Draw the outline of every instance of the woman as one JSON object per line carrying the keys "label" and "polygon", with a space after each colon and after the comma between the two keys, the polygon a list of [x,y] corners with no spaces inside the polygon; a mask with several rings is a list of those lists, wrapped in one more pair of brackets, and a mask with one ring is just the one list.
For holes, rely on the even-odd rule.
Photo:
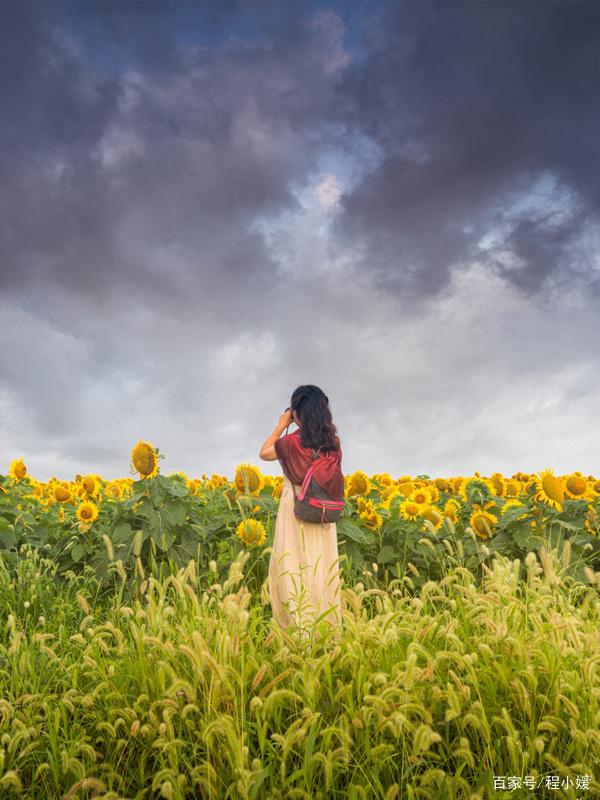
{"label": "woman", "polygon": [[[322,615],[333,627],[341,627],[341,584],[336,527],[336,523],[322,524],[299,520],[294,513],[294,500],[316,451],[327,456],[318,463],[313,478],[333,499],[343,499],[344,483],[341,471],[341,447],[326,396],[320,388],[312,385],[298,386],[292,395],[290,408],[281,415],[275,428],[260,450],[259,457],[267,461],[279,460],[284,474],[282,491],[276,521],[273,548],[270,560],[268,581],[273,617],[283,629],[296,623],[306,634],[306,627]],[[299,429],[280,438],[281,434],[294,421]]]}

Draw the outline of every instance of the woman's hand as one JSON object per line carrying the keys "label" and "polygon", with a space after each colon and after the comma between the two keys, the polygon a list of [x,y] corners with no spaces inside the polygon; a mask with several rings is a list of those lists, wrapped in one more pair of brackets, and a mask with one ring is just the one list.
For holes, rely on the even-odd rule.
{"label": "woman's hand", "polygon": [[277,457],[274,446],[275,441],[279,438],[281,434],[293,421],[293,415],[291,410],[287,410],[280,415],[277,425],[274,430],[264,443],[259,453],[259,458],[269,461],[276,460]]}
{"label": "woman's hand", "polygon": [[288,427],[293,421],[293,415],[291,410],[287,410],[280,415],[278,424],[282,429]]}

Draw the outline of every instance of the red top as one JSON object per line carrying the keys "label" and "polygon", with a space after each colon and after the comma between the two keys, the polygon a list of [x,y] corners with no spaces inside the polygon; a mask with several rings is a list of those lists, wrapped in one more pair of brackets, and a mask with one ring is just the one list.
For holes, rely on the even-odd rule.
{"label": "red top", "polygon": [[[293,432],[275,441],[274,446],[277,457],[280,462],[284,473],[293,484],[301,485],[308,469],[313,462],[313,449],[301,445],[300,432],[298,428]],[[333,500],[344,500],[344,479],[341,470],[341,461],[342,455],[341,450],[327,452],[319,451],[319,457],[313,475],[316,482]]]}

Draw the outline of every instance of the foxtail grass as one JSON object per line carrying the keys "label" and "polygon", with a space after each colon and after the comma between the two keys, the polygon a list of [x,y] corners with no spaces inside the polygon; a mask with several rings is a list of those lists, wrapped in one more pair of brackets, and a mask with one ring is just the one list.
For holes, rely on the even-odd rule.
{"label": "foxtail grass", "polygon": [[[589,570],[588,586],[570,581],[555,552],[530,553],[522,564],[497,556],[478,586],[469,570],[456,565],[439,581],[427,581],[416,594],[400,578],[385,590],[360,583],[343,588],[343,624],[338,632],[322,621],[307,638],[279,628],[271,618],[267,594],[250,592],[244,581],[244,557],[240,557],[221,584],[199,579],[194,562],[160,579],[144,574],[142,589],[132,596],[121,590],[102,595],[91,570],[57,582],[56,565],[26,548],[14,573],[0,566],[0,797],[129,799],[248,798],[412,798],[483,800],[502,797],[600,797],[600,576]],[[499,775],[541,781],[552,775],[573,787],[500,792],[493,785]],[[588,789],[575,788],[575,779],[588,776]]]}

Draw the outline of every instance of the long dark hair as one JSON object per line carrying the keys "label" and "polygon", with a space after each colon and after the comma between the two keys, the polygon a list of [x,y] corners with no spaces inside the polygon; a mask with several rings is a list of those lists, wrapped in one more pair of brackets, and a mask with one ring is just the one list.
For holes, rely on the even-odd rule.
{"label": "long dark hair", "polygon": [[330,408],[328,398],[319,387],[312,385],[301,385],[293,393],[291,399],[291,409],[295,411],[300,421],[300,438],[303,446],[317,449],[321,447],[323,451],[340,450],[340,441],[337,435]]}

